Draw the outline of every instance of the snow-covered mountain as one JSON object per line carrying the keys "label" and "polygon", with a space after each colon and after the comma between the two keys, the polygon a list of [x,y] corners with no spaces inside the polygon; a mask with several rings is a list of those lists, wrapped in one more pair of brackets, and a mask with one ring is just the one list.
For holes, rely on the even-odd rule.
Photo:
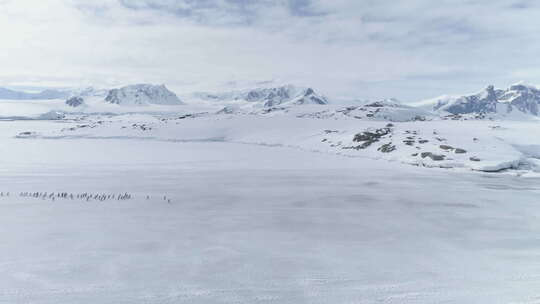
{"label": "snow-covered mountain", "polygon": [[69,106],[74,107],[79,107],[87,104],[87,100],[92,100],[96,102],[105,102],[104,99],[109,93],[109,89],[100,89],[92,87],[84,87],[82,88],[77,88],[70,91],[71,95],[67,99],[65,103]]}
{"label": "snow-covered mountain", "polygon": [[131,85],[116,89],[109,90],[107,96],[105,97],[105,101],[113,104],[126,105],[147,105],[151,104],[166,105],[180,105],[184,103],[178,98],[176,94],[167,89],[164,85],[138,84],[135,85]]}
{"label": "snow-covered mountain", "polygon": [[291,85],[285,85],[276,87],[260,88],[238,91],[234,91],[218,93],[209,93],[201,92],[193,94],[194,98],[206,101],[225,102],[244,102],[264,107],[268,107],[292,105],[304,105],[308,104],[317,105],[324,105],[329,103],[328,99],[322,95],[316,93],[314,89],[310,88],[298,87]]}
{"label": "snow-covered mountain", "polygon": [[452,114],[476,114],[480,115],[491,114],[497,114],[506,115],[514,113],[540,116],[540,90],[534,86],[521,83],[512,85],[507,89],[496,89],[491,85],[476,94],[461,96],[444,96],[418,103],[437,112],[446,112]]}
{"label": "snow-covered mountain", "polygon": [[297,105],[312,104],[321,105],[328,104],[327,99],[323,96],[318,94],[311,88],[297,88],[293,86],[283,86],[283,87],[260,89],[251,90],[246,94],[245,99],[250,102],[260,102],[266,107],[271,107],[281,105]]}
{"label": "snow-covered mountain", "polygon": [[41,99],[42,100],[61,99],[66,98],[70,95],[69,91],[54,90],[52,89],[41,91],[43,92],[34,93],[19,91],[4,88],[0,88],[0,99],[13,100],[37,100]]}
{"label": "snow-covered mountain", "polygon": [[108,94],[109,93],[109,89],[97,88],[90,86],[91,87],[86,87],[71,89],[70,92],[70,97],[101,97],[105,98]]}

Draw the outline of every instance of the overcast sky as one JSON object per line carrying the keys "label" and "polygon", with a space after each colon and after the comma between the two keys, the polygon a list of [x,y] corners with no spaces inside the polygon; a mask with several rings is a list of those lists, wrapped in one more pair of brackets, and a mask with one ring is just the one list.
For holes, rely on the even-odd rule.
{"label": "overcast sky", "polygon": [[531,83],[540,83],[540,40],[538,36],[540,25],[540,1],[510,0],[259,0],[0,0],[0,86],[77,86],[90,84],[101,86],[119,85],[137,82],[164,83],[178,93],[195,90],[285,82],[311,86],[332,97],[384,98],[393,97],[407,101],[431,97],[436,95],[474,92],[490,84],[502,87],[521,80]]}

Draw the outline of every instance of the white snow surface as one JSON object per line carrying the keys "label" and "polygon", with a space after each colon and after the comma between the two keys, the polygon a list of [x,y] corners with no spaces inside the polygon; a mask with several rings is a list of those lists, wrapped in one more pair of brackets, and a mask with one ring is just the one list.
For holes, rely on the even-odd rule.
{"label": "white snow surface", "polygon": [[[58,100],[45,102],[0,101],[0,153],[0,227],[2,234],[0,272],[0,303],[440,303],[538,303],[540,298],[539,193],[540,123],[536,120],[443,119],[424,111],[390,102],[353,106],[312,105],[220,112],[222,106],[160,106],[122,107],[118,105],[88,104],[76,110]],[[20,192],[132,194],[133,200],[82,201],[75,199],[38,199],[18,196]],[[366,142],[354,140],[366,132],[382,135],[365,148],[358,148]],[[422,152],[445,156],[441,162],[422,156]],[[40,115],[59,112],[66,116],[39,120]],[[378,151],[383,145],[396,147],[388,153]]]}
{"label": "white snow surface", "polygon": [[[535,174],[540,170],[537,166],[537,155],[529,151],[540,144],[540,139],[536,135],[540,130],[540,123],[536,121],[453,120],[422,116],[418,110],[398,107],[393,112],[391,108],[368,105],[364,107],[325,107],[323,111],[320,106],[283,108],[262,112],[200,112],[156,114],[84,115],[69,114],[67,118],[78,121],[77,126],[41,132],[37,131],[39,137],[52,139],[65,138],[118,138],[176,142],[195,141],[213,141],[270,146],[280,146],[309,151],[404,163],[417,166],[493,172],[502,171],[514,174]],[[359,139],[359,135],[383,132],[382,136],[371,142]]]}

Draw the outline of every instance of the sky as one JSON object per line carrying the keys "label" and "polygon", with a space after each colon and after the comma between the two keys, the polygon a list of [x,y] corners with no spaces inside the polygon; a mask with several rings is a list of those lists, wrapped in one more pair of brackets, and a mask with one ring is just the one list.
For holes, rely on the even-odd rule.
{"label": "sky", "polygon": [[540,2],[530,0],[230,0],[0,0],[0,86],[72,87],[93,85],[103,87],[140,83],[163,83],[178,93],[291,83],[314,88],[325,95],[336,98],[376,99],[393,97],[405,101],[414,101],[445,94],[462,94],[478,91],[490,84],[502,88],[519,81],[535,84],[540,82],[540,41],[537,37],[540,26]]}

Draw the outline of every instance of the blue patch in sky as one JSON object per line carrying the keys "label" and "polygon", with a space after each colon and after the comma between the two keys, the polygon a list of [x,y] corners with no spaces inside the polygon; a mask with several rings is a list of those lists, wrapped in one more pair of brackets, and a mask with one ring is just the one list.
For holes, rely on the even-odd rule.
{"label": "blue patch in sky", "polygon": [[225,0],[226,6],[215,0],[183,0],[177,1],[143,0],[119,0],[119,3],[126,8],[136,10],[155,10],[164,11],[175,15],[179,17],[190,17],[198,14],[205,10],[223,10],[223,13],[231,14],[243,19],[248,23],[248,21],[254,13],[253,9],[266,6],[270,7],[275,6],[283,6],[289,11],[291,15],[301,17],[312,17],[326,15],[322,12],[313,10],[311,4],[311,0],[287,0],[286,2],[262,0],[257,1],[253,0]]}

